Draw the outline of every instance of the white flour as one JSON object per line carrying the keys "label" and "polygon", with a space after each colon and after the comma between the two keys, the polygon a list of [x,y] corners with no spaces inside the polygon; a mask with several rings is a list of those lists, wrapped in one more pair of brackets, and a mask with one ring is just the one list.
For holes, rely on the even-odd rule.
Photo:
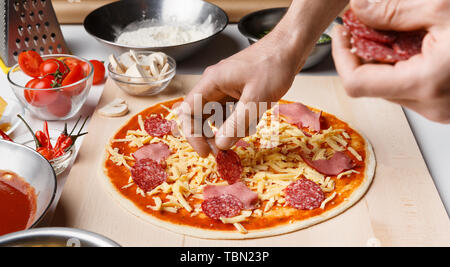
{"label": "white flour", "polygon": [[153,25],[152,21],[143,21],[127,26],[125,30],[117,37],[116,42],[117,43],[125,45],[145,47],[158,47],[179,45],[203,39],[213,34],[214,28],[210,16],[204,23],[198,25],[183,25],[174,23],[169,25],[165,25],[159,26]]}

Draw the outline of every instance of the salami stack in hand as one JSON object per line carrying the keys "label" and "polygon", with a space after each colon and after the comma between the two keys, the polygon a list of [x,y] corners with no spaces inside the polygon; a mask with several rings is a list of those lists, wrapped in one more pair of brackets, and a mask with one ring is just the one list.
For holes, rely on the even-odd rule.
{"label": "salami stack in hand", "polygon": [[388,63],[392,64],[402,60],[406,60],[415,55],[421,53],[422,41],[427,31],[420,31],[402,32],[377,30],[364,25],[355,15],[352,10],[348,10],[343,17],[344,24],[350,32],[351,36],[352,52],[362,59],[367,62],[371,62]]}

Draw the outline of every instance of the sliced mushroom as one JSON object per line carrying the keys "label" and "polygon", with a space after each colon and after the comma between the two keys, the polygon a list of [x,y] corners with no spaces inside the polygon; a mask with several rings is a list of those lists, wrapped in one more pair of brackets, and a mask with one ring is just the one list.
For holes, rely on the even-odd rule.
{"label": "sliced mushroom", "polygon": [[125,100],[118,98],[116,98],[111,102],[98,110],[99,114],[100,114],[107,117],[118,117],[123,116],[128,113],[128,106]]}
{"label": "sliced mushroom", "polygon": [[121,64],[117,59],[114,54],[111,54],[109,57],[109,59],[110,63],[113,68],[117,73],[122,74],[126,72],[126,67]]}

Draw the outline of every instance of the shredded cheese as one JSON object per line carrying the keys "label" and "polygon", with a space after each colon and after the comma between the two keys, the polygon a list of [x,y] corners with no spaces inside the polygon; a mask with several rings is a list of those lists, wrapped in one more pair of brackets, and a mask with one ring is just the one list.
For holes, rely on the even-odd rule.
{"label": "shredded cheese", "polygon": [[348,151],[353,154],[358,161],[362,161],[362,158],[353,147],[348,147]]}
{"label": "shredded cheese", "polygon": [[234,217],[228,218],[220,218],[221,221],[226,224],[232,224],[242,222],[247,220],[247,218],[251,216],[252,212],[253,211],[249,211],[245,210],[246,211],[242,211],[241,214]]}
{"label": "shredded cheese", "polygon": [[337,193],[335,192],[334,191],[332,195],[331,195],[322,202],[320,207],[321,209],[325,209],[325,205],[329,202],[334,199]]}

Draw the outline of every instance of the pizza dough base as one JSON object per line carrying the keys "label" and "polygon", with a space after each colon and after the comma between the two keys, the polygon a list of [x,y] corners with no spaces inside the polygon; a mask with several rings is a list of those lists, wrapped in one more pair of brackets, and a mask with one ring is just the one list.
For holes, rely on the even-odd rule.
{"label": "pizza dough base", "polygon": [[[130,200],[122,196],[120,191],[112,184],[109,177],[105,173],[106,171],[105,164],[108,159],[108,153],[105,151],[100,177],[105,183],[114,199],[124,208],[139,218],[152,224],[176,233],[204,239],[249,239],[273,236],[284,234],[292,232],[309,227],[337,216],[351,207],[362,198],[369,188],[374,178],[376,164],[375,155],[372,146],[366,137],[350,125],[348,126],[361,135],[365,142],[365,152],[366,150],[364,180],[360,185],[351,195],[346,201],[333,209],[314,217],[304,220],[284,225],[258,230],[250,230],[245,235],[236,230],[230,231],[204,229],[167,222],[144,212],[139,208]],[[135,115],[130,118],[131,120]]]}

